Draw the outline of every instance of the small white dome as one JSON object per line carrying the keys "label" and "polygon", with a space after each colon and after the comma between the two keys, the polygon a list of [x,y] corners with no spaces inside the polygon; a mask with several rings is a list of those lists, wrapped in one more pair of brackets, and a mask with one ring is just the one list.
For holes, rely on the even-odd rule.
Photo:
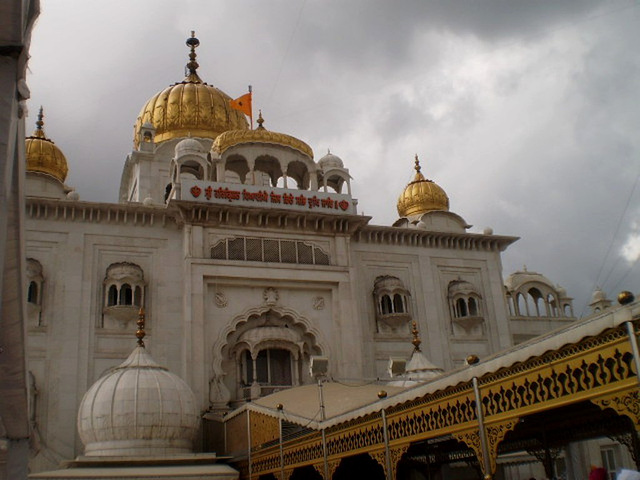
{"label": "small white dome", "polygon": [[94,383],[83,397],[78,414],[78,429],[87,456],[157,456],[190,453],[199,424],[199,414],[194,394],[184,381],[156,363],[142,346],[137,346],[126,361]]}
{"label": "small white dome", "polygon": [[322,170],[327,170],[331,168],[344,168],[344,164],[341,158],[329,152],[318,161],[318,165]]}
{"label": "small white dome", "polygon": [[73,190],[67,194],[66,198],[71,201],[78,201],[79,199],[79,195],[77,191]]}
{"label": "small white dome", "polygon": [[201,156],[206,153],[204,146],[198,141],[192,138],[185,138],[178,143],[175,148],[175,157],[178,158],[187,154],[195,154]]}
{"label": "small white dome", "polygon": [[557,285],[556,289],[557,295],[558,293],[559,298],[567,298],[567,290],[563,287],[559,285]]}
{"label": "small white dome", "polygon": [[596,303],[605,300],[607,300],[605,292],[604,292],[599,288],[598,288],[593,292],[592,296],[591,303]]}
{"label": "small white dome", "polygon": [[414,380],[418,379],[425,380],[439,376],[443,373],[443,369],[438,367],[429,361],[423,353],[419,350],[414,350],[410,359],[406,366],[406,375],[410,378]]}

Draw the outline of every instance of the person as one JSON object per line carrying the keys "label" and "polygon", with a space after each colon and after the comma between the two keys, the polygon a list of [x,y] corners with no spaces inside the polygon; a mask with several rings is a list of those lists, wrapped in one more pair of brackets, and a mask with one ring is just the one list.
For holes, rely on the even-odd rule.
{"label": "person", "polygon": [[605,468],[601,467],[591,466],[591,469],[589,475],[588,480],[608,480],[607,470]]}
{"label": "person", "polygon": [[633,470],[626,469],[622,469],[618,475],[616,480],[640,480],[640,472]]}

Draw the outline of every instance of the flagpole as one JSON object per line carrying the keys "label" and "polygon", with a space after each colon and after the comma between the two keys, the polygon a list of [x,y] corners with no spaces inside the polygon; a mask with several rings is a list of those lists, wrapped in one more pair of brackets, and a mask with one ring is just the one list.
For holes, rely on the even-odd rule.
{"label": "flagpole", "polygon": [[[251,98],[251,102],[250,106],[251,106],[250,110],[250,114],[251,130],[254,130],[253,117],[252,98],[250,97]],[[252,94],[252,87],[250,84],[248,87],[249,94]]]}

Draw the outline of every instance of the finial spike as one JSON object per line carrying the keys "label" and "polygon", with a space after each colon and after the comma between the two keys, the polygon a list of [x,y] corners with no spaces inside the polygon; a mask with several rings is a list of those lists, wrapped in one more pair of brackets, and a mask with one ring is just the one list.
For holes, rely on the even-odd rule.
{"label": "finial spike", "polygon": [[411,332],[413,336],[412,342],[411,342],[414,346],[414,351],[419,352],[421,351],[420,347],[421,341],[417,327],[417,325],[416,321],[412,321],[412,328]]}
{"label": "finial spike", "polygon": [[195,36],[195,31],[191,31],[191,37],[187,39],[186,44],[190,49],[189,57],[190,61],[187,63],[186,68],[188,71],[187,77],[187,81],[195,83],[199,83],[203,82],[201,81],[197,74],[197,69],[199,65],[196,60],[196,56],[195,49],[199,46],[200,42]]}
{"label": "finial spike", "polygon": [[264,130],[265,128],[263,125],[264,121],[261,110],[259,110],[259,115],[257,121],[258,125],[257,129],[260,130]]}
{"label": "finial spike", "polygon": [[417,153],[415,155],[415,165],[414,167],[416,171],[416,173],[420,173],[421,172],[421,168],[419,159]]}
{"label": "finial spike", "polygon": [[41,131],[44,124],[43,119],[44,116],[43,113],[43,108],[44,107],[40,106],[38,115],[38,119],[36,123],[37,129]]}
{"label": "finial spike", "polygon": [[43,117],[44,119],[43,108],[44,107],[40,106],[39,111],[37,118],[36,125],[36,129],[33,134],[32,136],[35,137],[46,139],[46,136],[43,128],[44,124]]}
{"label": "finial spike", "polygon": [[145,311],[143,307],[140,307],[137,323],[138,328],[136,332],[137,344],[142,347],[146,347],[143,340],[146,334],[145,329]]}

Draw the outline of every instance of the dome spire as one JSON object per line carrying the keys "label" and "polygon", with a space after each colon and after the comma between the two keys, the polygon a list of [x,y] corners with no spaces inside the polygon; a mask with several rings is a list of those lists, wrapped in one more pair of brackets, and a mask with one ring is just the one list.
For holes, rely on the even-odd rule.
{"label": "dome spire", "polygon": [[417,152],[415,155],[415,163],[414,168],[416,172],[413,182],[421,181],[425,180],[425,178],[421,172],[421,167],[419,158]]}
{"label": "dome spire", "polygon": [[197,73],[197,69],[199,65],[196,60],[197,55],[195,49],[199,46],[200,42],[195,36],[195,31],[191,31],[191,37],[186,40],[186,44],[190,49],[189,57],[190,61],[186,64],[186,70],[188,70],[188,74],[186,75],[185,82],[194,83],[203,83]]}
{"label": "dome spire", "polygon": [[422,342],[421,341],[417,327],[417,322],[413,320],[412,324],[412,328],[411,332],[413,336],[412,342],[411,342],[414,346],[414,350],[415,352],[419,352],[421,351],[420,346]]}
{"label": "dome spire", "polygon": [[139,346],[144,348],[145,346],[143,339],[146,335],[145,328],[145,312],[143,307],[140,307],[137,323],[138,328],[136,332],[137,343]]}
{"label": "dome spire", "polygon": [[41,105],[39,110],[38,117],[38,118],[36,122],[36,129],[33,134],[32,136],[34,137],[41,138],[46,138],[46,136],[43,129],[44,124],[43,117],[44,117],[43,112],[43,108]]}
{"label": "dome spire", "polygon": [[265,130],[265,129],[264,125],[263,127],[264,119],[262,115],[261,110],[259,110],[259,115],[257,121],[258,125],[257,129],[260,130]]}

